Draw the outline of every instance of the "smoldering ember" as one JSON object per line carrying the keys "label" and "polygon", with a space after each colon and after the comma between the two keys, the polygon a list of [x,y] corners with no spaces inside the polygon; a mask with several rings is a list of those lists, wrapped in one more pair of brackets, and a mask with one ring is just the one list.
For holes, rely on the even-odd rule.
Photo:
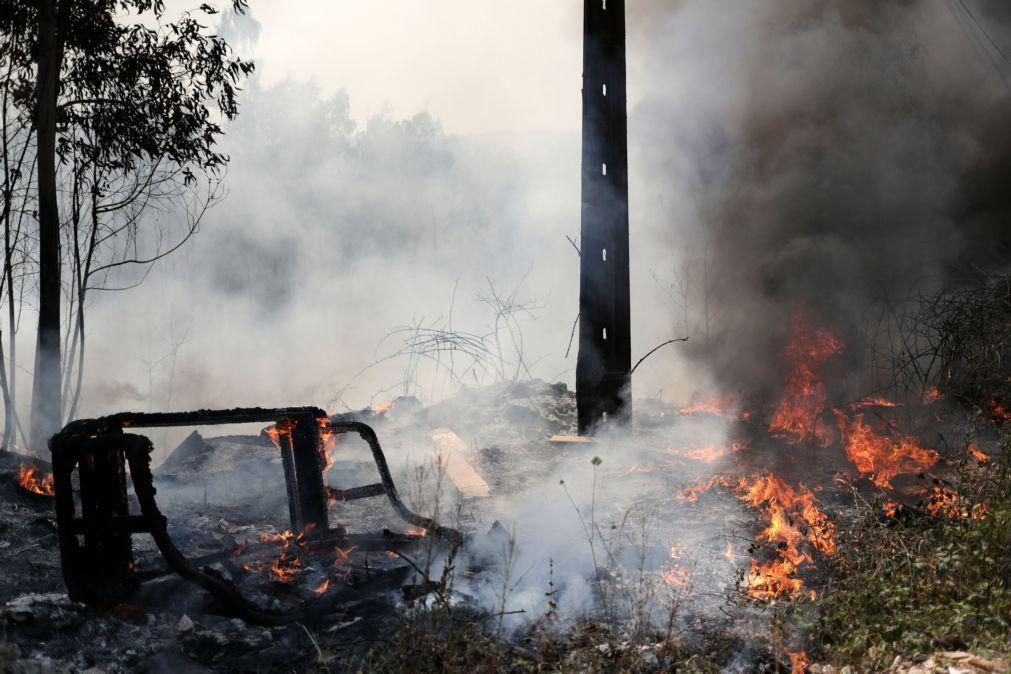
{"label": "smoldering ember", "polygon": [[1011,673],[1011,5],[1005,0],[611,0],[376,2],[225,0],[0,0],[3,272],[0,276],[0,672],[642,672]]}

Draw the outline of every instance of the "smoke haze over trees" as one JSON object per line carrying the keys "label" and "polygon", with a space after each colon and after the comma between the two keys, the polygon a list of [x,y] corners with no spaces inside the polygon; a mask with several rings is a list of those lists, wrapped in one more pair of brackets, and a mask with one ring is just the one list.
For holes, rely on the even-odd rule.
{"label": "smoke haze over trees", "polygon": [[[873,302],[922,278],[947,278],[974,249],[973,240],[1008,220],[1001,171],[1005,171],[1008,66],[960,8],[942,2],[806,3],[769,0],[745,5],[654,2],[636,4],[629,12],[630,162],[632,235],[633,361],[664,339],[690,335],[689,345],[660,352],[636,376],[638,394],[684,399],[711,374],[735,385],[762,383],[764,359],[736,355],[761,352],[774,361],[792,310],[809,303],[846,329],[861,323]],[[394,326],[452,318],[458,329],[485,331],[491,317],[476,297],[490,279],[541,306],[525,323],[527,358],[542,378],[572,381],[573,358],[563,357],[575,313],[578,260],[564,236],[578,234],[578,106],[567,130],[535,131],[519,119],[516,132],[459,133],[426,110],[378,112],[357,104],[354,85],[345,90],[266,62],[271,81],[252,80],[240,99],[242,115],[226,128],[223,150],[231,156],[226,199],[209,213],[199,235],[130,294],[96,302],[84,410],[88,415],[128,407],[315,402],[332,406],[364,404],[402,378],[403,363],[393,362],[354,377],[380,355],[375,346]],[[230,18],[221,31],[251,55],[271,36],[271,26]],[[997,45],[1007,45],[1009,22],[1000,2],[966,3]],[[569,44],[578,63],[578,5],[572,4],[570,27],[558,27],[558,46]],[[578,103],[578,65],[570,75],[554,82]],[[515,67],[516,83],[536,75]],[[704,354],[706,369],[693,365]]]}

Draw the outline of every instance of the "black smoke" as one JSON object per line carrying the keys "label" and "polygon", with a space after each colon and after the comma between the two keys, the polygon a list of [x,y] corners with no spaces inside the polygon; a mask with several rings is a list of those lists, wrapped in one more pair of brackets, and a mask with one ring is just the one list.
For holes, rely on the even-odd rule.
{"label": "black smoke", "polygon": [[[754,3],[657,3],[635,38],[646,52],[643,102],[635,111],[647,191],[667,191],[694,205],[673,224],[669,238],[685,257],[705,260],[710,304],[720,308],[712,339],[693,343],[719,380],[738,389],[760,390],[778,384],[779,357],[792,315],[799,310],[838,332],[850,345],[851,366],[859,367],[873,321],[884,302],[899,302],[914,292],[931,292],[947,284],[972,282],[1011,261],[1011,67],[1005,57],[1011,32],[1005,3],[845,0],[768,0]],[[702,333],[696,300],[694,332]]]}

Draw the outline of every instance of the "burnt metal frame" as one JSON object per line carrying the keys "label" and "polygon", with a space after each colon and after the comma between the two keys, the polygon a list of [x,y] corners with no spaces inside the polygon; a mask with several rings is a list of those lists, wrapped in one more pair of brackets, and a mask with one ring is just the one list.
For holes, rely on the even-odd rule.
{"label": "burnt metal frame", "polygon": [[[249,622],[264,625],[277,625],[306,619],[313,607],[311,601],[294,610],[276,611],[260,608],[243,596],[236,587],[211,567],[199,568],[179,551],[168,534],[167,521],[157,507],[150,463],[153,445],[146,436],[124,433],[124,429],[271,422],[275,423],[285,474],[292,531],[311,531],[310,538],[330,535],[327,507],[328,498],[343,501],[385,495],[399,516],[409,523],[455,543],[463,540],[459,532],[409,510],[400,498],[375,431],[363,422],[331,421],[323,410],[311,407],[286,408],[247,408],[170,413],[125,413],[71,422],[50,440],[54,478],[55,501],[62,569],[70,598],[92,604],[114,604],[126,598],[140,583],[133,569],[132,534],[149,533],[172,570],[211,593],[221,603]],[[344,490],[330,489],[324,484],[320,432],[324,428],[338,434],[356,433],[369,445],[381,482]],[[127,466],[142,514],[130,514],[127,486]],[[77,469],[80,485],[80,518],[74,496],[73,473]]]}

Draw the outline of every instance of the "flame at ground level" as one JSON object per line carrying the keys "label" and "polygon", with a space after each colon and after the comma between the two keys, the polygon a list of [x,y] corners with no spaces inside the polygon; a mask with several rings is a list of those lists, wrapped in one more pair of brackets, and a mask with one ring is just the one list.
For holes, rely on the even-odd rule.
{"label": "flame at ground level", "polygon": [[791,662],[791,674],[805,674],[807,667],[811,665],[811,660],[805,651],[795,652],[786,651],[786,653]]}
{"label": "flame at ground level", "polygon": [[36,466],[22,463],[20,466],[17,480],[20,487],[32,493],[51,497],[55,495],[53,483],[53,473],[42,473]]}
{"label": "flame at ground level", "polygon": [[936,451],[922,448],[915,439],[890,429],[888,434],[878,431],[863,421],[863,414],[857,414],[849,419],[843,412],[835,410],[843,438],[844,449],[847,456],[861,474],[869,477],[876,486],[883,488],[891,488],[891,481],[899,475],[916,473],[930,469],[940,458]]}
{"label": "flame at ground level", "polygon": [[702,493],[716,486],[721,486],[731,491],[745,504],[760,511],[767,525],[755,538],[769,543],[776,556],[770,561],[753,560],[744,582],[747,594],[753,598],[767,600],[782,596],[797,596],[803,589],[805,583],[796,575],[802,566],[812,562],[811,550],[827,555],[835,554],[835,526],[818,506],[815,495],[805,486],[793,487],[775,475],[767,474],[748,477],[715,476],[705,483],[682,490],[677,498],[694,504]]}
{"label": "flame at ground level", "polygon": [[713,396],[705,396],[694,393],[688,405],[677,409],[680,413],[690,417],[698,413],[706,413],[730,419],[735,419],[745,416],[747,412],[743,412],[740,398],[735,395]]}
{"label": "flame at ground level", "polygon": [[814,329],[803,313],[799,312],[793,316],[790,339],[782,355],[791,368],[782,397],[769,424],[769,431],[771,435],[793,444],[813,439],[819,446],[826,447],[834,441],[834,432],[822,420],[826,399],[825,389],[821,377],[821,369],[826,360],[842,351],[843,344],[833,333],[824,328]]}

